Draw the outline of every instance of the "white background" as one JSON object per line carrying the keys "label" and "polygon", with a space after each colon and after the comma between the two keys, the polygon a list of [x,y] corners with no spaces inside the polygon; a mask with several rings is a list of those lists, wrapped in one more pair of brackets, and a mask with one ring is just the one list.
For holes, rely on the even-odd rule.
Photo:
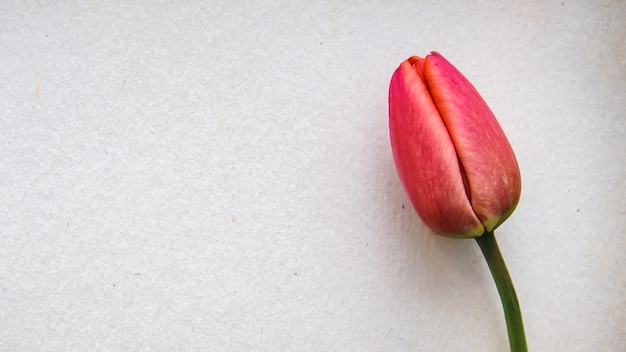
{"label": "white background", "polygon": [[489,272],[474,241],[442,238],[426,229],[411,207],[395,172],[387,134],[387,88],[392,72],[405,58],[438,50],[466,75],[491,105],[516,152],[523,176],[523,195],[517,211],[496,232],[520,298],[531,351],[621,351],[626,343],[626,58],[626,4],[622,1],[507,1],[478,4],[462,0],[402,2],[265,2],[81,1],[56,4],[6,1],[0,13],[0,351],[506,351],[508,346],[502,308]]}

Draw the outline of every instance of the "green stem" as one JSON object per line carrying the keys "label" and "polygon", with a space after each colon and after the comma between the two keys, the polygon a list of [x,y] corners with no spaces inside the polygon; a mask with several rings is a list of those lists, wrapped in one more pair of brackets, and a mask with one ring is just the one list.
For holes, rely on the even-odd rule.
{"label": "green stem", "polygon": [[486,232],[481,236],[475,238],[486,260],[498,290],[504,310],[509,339],[510,348],[511,352],[528,352],[521,312],[515,289],[500,251],[493,232]]}

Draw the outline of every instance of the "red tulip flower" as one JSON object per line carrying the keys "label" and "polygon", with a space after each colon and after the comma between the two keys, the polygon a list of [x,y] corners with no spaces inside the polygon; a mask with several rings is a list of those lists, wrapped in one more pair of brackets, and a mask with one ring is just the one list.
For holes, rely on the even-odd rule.
{"label": "red tulip flower", "polygon": [[440,54],[433,53],[424,58],[413,56],[402,63],[392,77],[389,92],[389,125],[393,154],[400,179],[415,209],[426,225],[439,234],[454,237],[477,237],[488,231],[492,231],[512,213],[519,200],[521,189],[521,177],[514,153],[505,135],[492,112],[478,92],[466,78]]}
{"label": "red tulip flower", "polygon": [[512,282],[492,231],[508,218],[517,206],[521,191],[521,177],[514,153],[505,135],[493,113],[473,85],[451,64],[440,54],[434,52],[424,58],[413,56],[401,63],[392,77],[389,89],[389,124],[392,152],[400,179],[413,205],[423,222],[435,232],[444,236],[476,239],[485,257],[501,297],[506,319],[511,351],[521,352],[527,349],[520,308]]}

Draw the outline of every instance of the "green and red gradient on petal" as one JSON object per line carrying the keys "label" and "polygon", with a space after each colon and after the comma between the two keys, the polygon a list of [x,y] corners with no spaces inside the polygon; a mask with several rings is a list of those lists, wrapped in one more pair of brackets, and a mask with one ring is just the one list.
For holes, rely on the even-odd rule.
{"label": "green and red gradient on petal", "polygon": [[389,90],[389,124],[392,150],[399,177],[415,209],[427,226],[437,233],[445,236],[467,238],[480,236],[486,232],[491,232],[508,218],[518,204],[521,191],[521,177],[514,153],[503,131],[492,112],[478,92],[466,78],[440,54],[434,52],[424,58],[414,56],[402,62],[393,75]]}

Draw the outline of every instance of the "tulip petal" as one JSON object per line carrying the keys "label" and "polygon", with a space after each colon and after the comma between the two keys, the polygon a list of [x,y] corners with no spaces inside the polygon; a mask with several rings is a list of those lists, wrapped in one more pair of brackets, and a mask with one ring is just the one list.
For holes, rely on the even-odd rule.
{"label": "tulip petal", "polygon": [[424,82],[423,72],[424,58],[412,57],[402,63],[394,73],[389,87],[389,125],[393,156],[400,179],[414,207],[426,225],[439,234],[455,237],[478,237],[484,232],[484,228],[472,209],[467,196],[455,147],[437,110]]}
{"label": "tulip petal", "polygon": [[488,231],[492,231],[512,213],[518,203],[521,191],[521,177],[514,153],[502,129],[491,110],[475,88],[461,73],[440,54],[433,52],[424,60],[424,77],[434,102],[448,131],[467,177],[472,208]]}

